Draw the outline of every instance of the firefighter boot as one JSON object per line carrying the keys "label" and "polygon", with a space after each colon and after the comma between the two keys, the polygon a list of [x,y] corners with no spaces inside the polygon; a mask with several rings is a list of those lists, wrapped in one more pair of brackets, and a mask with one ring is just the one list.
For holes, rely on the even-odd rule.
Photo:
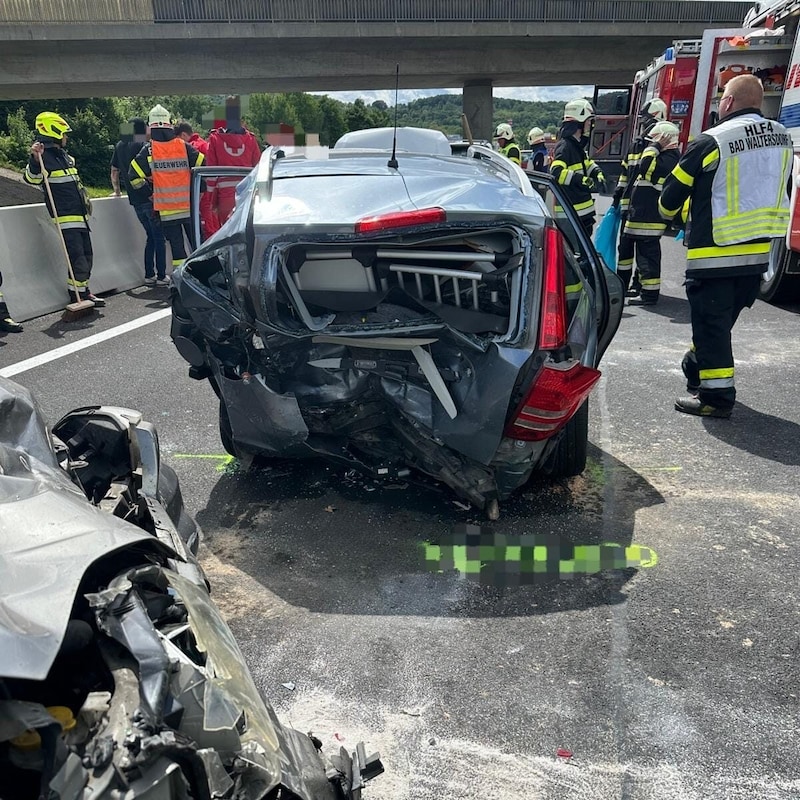
{"label": "firefighter boot", "polygon": [[0,332],[23,332],[23,326],[15,321],[11,317],[7,316],[0,320]]}
{"label": "firefighter boot", "polygon": [[693,397],[678,398],[675,402],[675,410],[684,413],[702,417],[720,418],[727,419],[731,417],[732,412],[732,408],[718,407],[707,404],[698,397]]}
{"label": "firefighter boot", "polygon": [[699,370],[694,350],[690,349],[685,354],[681,363],[681,369],[687,381],[687,391],[694,396],[698,394],[700,387],[700,383]]}

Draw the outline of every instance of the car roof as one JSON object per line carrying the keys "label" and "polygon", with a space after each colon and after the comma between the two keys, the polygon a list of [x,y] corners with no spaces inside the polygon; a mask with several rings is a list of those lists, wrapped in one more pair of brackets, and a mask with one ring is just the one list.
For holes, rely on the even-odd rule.
{"label": "car roof", "polygon": [[367,149],[396,150],[434,155],[447,155],[451,153],[450,143],[445,135],[441,131],[412,127],[386,127],[367,129],[345,133],[335,144],[333,150],[352,149],[363,150]]}

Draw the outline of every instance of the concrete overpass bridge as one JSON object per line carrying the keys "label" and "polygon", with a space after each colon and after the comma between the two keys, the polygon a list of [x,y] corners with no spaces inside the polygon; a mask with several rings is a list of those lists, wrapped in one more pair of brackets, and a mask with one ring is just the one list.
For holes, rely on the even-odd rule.
{"label": "concrete overpass bridge", "polygon": [[698,38],[706,27],[728,27],[740,24],[751,3],[730,0],[302,0],[4,0],[0,5],[0,99],[174,94],[216,94],[262,92],[362,90],[393,88],[396,62],[400,64],[401,88],[464,87],[464,107],[477,135],[486,135],[491,127],[491,85],[623,84],[675,39]]}

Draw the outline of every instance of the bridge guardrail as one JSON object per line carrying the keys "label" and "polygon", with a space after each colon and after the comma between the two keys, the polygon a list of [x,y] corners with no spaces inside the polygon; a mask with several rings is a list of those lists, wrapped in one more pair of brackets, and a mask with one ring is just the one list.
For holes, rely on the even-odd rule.
{"label": "bridge guardrail", "polygon": [[0,5],[0,24],[158,23],[255,22],[456,22],[642,22],[707,23],[711,25],[741,24],[748,4],[728,0],[577,0],[4,0]]}
{"label": "bridge guardrail", "polygon": [[[3,274],[3,293],[14,318],[23,321],[61,309],[75,297],[68,297],[66,288],[67,268],[57,231],[43,204],[0,207],[0,268]],[[142,285],[144,276],[143,254],[146,237],[144,231],[127,199],[122,197],[93,200],[93,213],[90,219],[94,257],[90,287],[93,292],[122,291]]]}

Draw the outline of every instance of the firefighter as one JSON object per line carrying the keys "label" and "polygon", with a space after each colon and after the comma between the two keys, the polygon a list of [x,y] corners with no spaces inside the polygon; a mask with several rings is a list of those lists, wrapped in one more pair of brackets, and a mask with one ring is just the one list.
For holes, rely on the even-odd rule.
{"label": "firefighter", "polygon": [[649,143],[647,137],[650,131],[657,123],[666,121],[667,106],[660,98],[654,97],[643,104],[638,117],[638,134],[627,155],[621,163],[621,173],[613,197],[613,205],[620,208],[623,231],[620,236],[618,251],[618,275],[624,281],[627,297],[639,297],[641,290],[640,280],[638,274],[632,278],[634,259],[634,243],[624,232],[625,219],[627,214],[634,180],[638,173],[639,160],[642,153]]}
{"label": "firefighter", "polygon": [[685,356],[682,365],[689,391],[698,395],[676,399],[675,408],[680,412],[706,417],[730,418],[736,397],[731,331],[742,309],[751,306],[757,297],[762,274],[767,268],[772,239],[785,237],[789,219],[788,193],[793,159],[792,139],[783,125],[762,115],[763,86],[755,75],[739,75],[726,84],[719,106],[719,123],[701,134],[691,144],[664,184],[658,208],[665,219],[674,219],[689,199],[689,221],[686,234],[687,262],[685,285],[691,313],[692,348]]}
{"label": "firefighter", "polygon": [[512,127],[506,123],[500,123],[495,130],[495,138],[497,142],[499,152],[517,165],[521,165],[521,152],[519,147],[516,142]]}
{"label": "firefighter", "polygon": [[186,257],[184,233],[191,243],[190,200],[191,168],[202,165],[204,156],[175,133],[168,110],[158,103],[149,112],[150,141],[145,145],[131,163],[128,174],[130,184],[135,189],[145,186],[148,182],[152,184],[154,209],[157,213],[166,239],[170,245],[173,270],[182,264]]}
{"label": "firefighter", "polygon": [[637,160],[637,173],[631,185],[628,208],[622,234],[635,252],[637,273],[641,286],[640,305],[653,305],[659,300],[661,267],[661,237],[666,229],[666,223],[659,213],[658,201],[665,180],[679,161],[679,127],[672,122],[659,122],[649,130],[648,143]]}
{"label": "firefighter", "polygon": [[[595,220],[595,207],[592,191],[597,188],[604,192],[607,190],[605,178],[599,166],[588,157],[585,150],[594,113],[591,103],[582,98],[568,102],[565,106],[562,125],[559,134],[550,171],[564,191],[588,234],[591,235]],[[555,217],[560,218],[567,217],[563,207],[556,204],[554,209]]]}
{"label": "firefighter", "polygon": [[[80,181],[75,159],[66,152],[67,133],[72,131],[65,119],[56,112],[42,112],[35,119],[35,140],[30,149],[30,157],[22,179],[29,184],[42,187],[46,207],[50,216],[55,219],[63,236],[73,276],[67,275],[67,289],[72,298],[77,289],[81,301],[91,300],[97,308],[106,306],[106,301],[90,293],[89,284],[93,262],[93,252],[88,221],[90,210],[86,193]],[[39,158],[41,155],[55,206],[51,208],[49,197],[45,189]]]}
{"label": "firefighter", "polygon": [[528,161],[528,168],[534,171],[544,171],[549,164],[549,155],[545,143],[545,133],[540,127],[534,127],[528,132],[527,139],[529,145],[532,149],[531,155]]}

